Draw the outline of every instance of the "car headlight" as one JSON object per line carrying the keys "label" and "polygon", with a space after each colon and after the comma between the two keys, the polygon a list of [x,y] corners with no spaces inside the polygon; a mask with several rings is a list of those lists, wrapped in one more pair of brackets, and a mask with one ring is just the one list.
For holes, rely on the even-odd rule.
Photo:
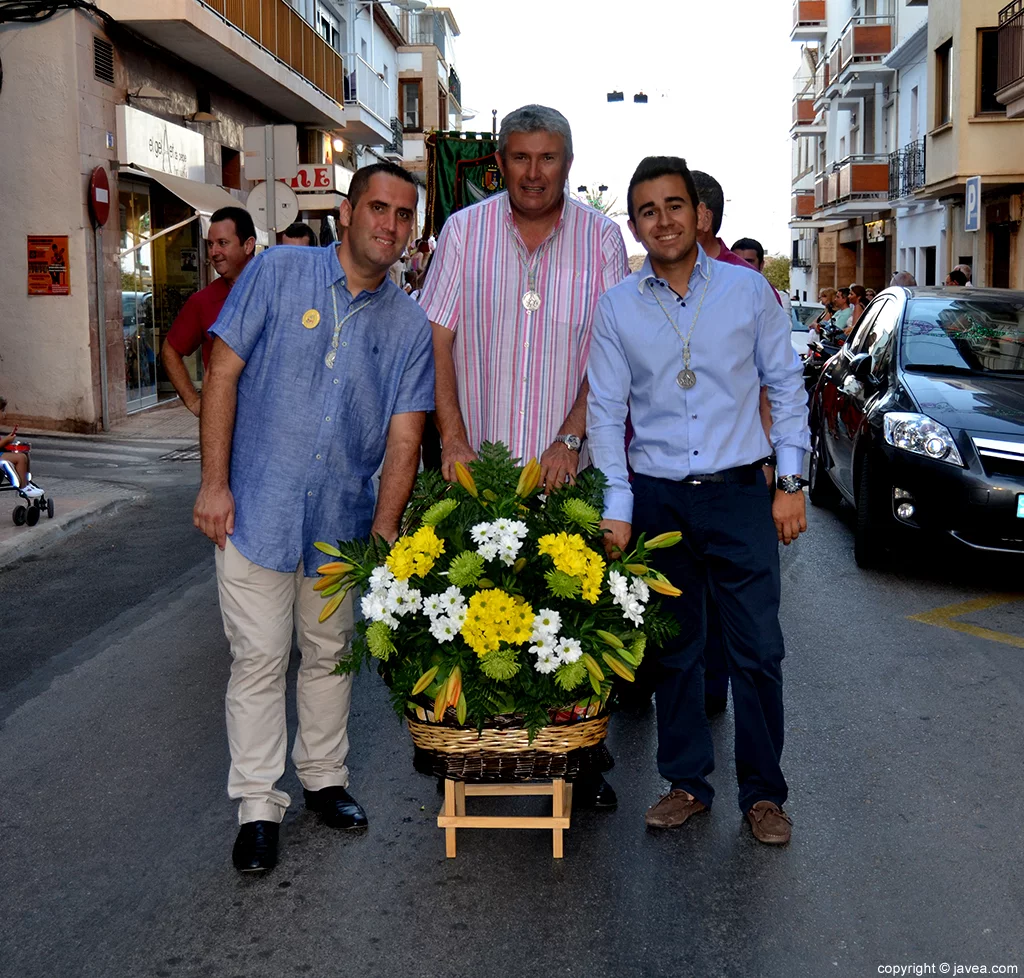
{"label": "car headlight", "polygon": [[891,412],[884,416],[884,437],[886,442],[897,448],[936,460],[962,466],[963,462],[950,432],[946,427],[926,415],[907,412]]}

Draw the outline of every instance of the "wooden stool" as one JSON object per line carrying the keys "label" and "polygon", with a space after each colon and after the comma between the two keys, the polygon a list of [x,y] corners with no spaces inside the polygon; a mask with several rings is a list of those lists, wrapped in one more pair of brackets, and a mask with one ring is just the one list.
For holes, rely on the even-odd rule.
{"label": "wooden stool", "polygon": [[[550,829],[553,837],[553,858],[563,858],[563,831],[570,827],[572,786],[559,777],[549,782],[467,784],[463,781],[445,780],[444,806],[438,817],[438,826],[445,829],[447,858],[456,857],[456,830],[460,828],[513,829]],[[466,796],[550,796],[552,800],[552,815],[535,817],[483,816],[467,816],[466,811]]]}

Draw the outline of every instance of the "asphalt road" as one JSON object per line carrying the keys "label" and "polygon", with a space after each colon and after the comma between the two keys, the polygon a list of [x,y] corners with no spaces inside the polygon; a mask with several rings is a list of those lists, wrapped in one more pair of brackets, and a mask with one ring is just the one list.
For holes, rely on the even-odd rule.
{"label": "asphalt road", "polygon": [[[229,863],[236,818],[225,794],[227,756],[221,706],[229,662],[216,604],[211,548],[190,527],[195,469],[185,469],[147,500],[81,532],[58,549],[0,570],[4,628],[0,679],[0,975],[21,978],[61,976],[384,976],[447,978],[537,975],[814,978],[876,975],[885,964],[1024,965],[1024,875],[1021,870],[1024,643],[1024,599],[980,601],[1019,582],[1020,567],[932,555],[888,573],[862,573],[852,562],[852,535],[845,515],[813,511],[812,531],[783,554],[788,737],[785,758],[795,841],[782,851],[754,843],[733,801],[731,713],[716,722],[716,809],[675,832],[646,832],[642,814],[664,789],[654,769],[654,711],[615,717],[610,736],[620,808],[611,814],[575,813],[563,861],[552,861],[549,836],[528,832],[460,832],[458,859],[446,861],[434,781],[412,773],[410,745],[375,676],[358,677],[351,720],[353,791],[370,812],[371,828],[364,836],[339,836],[294,805],[283,827],[280,866],[264,880],[240,879]],[[976,598],[981,602],[959,618],[973,633],[908,617]],[[298,799],[302,793],[290,770],[282,786]],[[479,799],[478,810],[496,811],[499,801]]]}

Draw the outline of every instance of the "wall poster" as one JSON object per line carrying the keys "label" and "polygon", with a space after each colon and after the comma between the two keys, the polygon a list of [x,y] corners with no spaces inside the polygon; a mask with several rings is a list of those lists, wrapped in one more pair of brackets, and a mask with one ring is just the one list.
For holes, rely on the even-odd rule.
{"label": "wall poster", "polygon": [[70,295],[70,284],[68,244],[69,239],[67,235],[29,235],[27,239],[28,263],[28,295]]}

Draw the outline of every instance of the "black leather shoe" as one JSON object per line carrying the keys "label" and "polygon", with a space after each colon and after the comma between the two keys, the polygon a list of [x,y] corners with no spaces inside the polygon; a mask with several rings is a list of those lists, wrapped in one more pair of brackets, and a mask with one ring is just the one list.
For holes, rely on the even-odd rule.
{"label": "black leather shoe", "polygon": [[258,820],[242,824],[233,847],[232,858],[234,866],[238,871],[246,873],[255,872],[267,872],[276,866],[279,835],[279,823],[270,821]]}
{"label": "black leather shoe", "polygon": [[727,707],[727,697],[711,696],[705,696],[705,709],[706,715],[709,719],[724,713]]}
{"label": "black leather shoe", "polygon": [[317,813],[326,826],[339,829],[364,829],[369,825],[365,811],[347,791],[343,786],[330,786],[318,791],[304,790],[305,805],[308,809]]}
{"label": "black leather shoe", "polygon": [[597,777],[588,777],[576,781],[573,787],[572,808],[603,810],[609,810],[617,807],[617,797],[613,787],[599,774]]}

